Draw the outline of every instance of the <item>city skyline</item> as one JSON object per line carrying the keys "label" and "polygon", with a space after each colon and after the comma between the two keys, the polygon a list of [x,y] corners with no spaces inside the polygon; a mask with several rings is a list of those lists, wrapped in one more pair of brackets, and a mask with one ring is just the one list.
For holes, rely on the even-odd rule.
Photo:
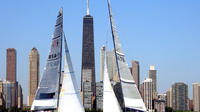
{"label": "city skyline", "polygon": [[[158,92],[163,93],[175,82],[181,81],[187,83],[189,86],[189,91],[192,92],[192,82],[200,82],[196,78],[200,73],[198,70],[199,56],[198,50],[200,47],[198,44],[200,34],[198,32],[200,24],[198,20],[200,18],[197,14],[199,8],[195,5],[196,1],[192,3],[187,2],[177,5],[176,9],[170,0],[168,4],[172,5],[171,7],[167,7],[163,4],[166,2],[160,2],[146,8],[145,7],[149,2],[145,3],[146,5],[142,6],[143,10],[135,4],[143,5],[139,2],[135,1],[136,2],[130,1],[126,3],[122,2],[111,1],[117,25],[118,30],[120,30],[119,34],[122,39],[120,39],[124,48],[127,62],[131,65],[131,60],[135,59],[140,62],[141,74],[140,82],[147,76],[147,72],[150,64],[154,64],[158,71],[157,78]],[[5,5],[9,2],[5,2],[0,3],[6,6],[1,7],[1,14],[9,17],[8,20],[4,18],[0,19],[2,26],[0,32],[2,41],[0,43],[0,61],[0,77],[5,80],[6,72],[6,49],[13,47],[17,49],[17,79],[22,86],[25,100],[28,93],[28,55],[30,50],[35,46],[41,54],[40,76],[42,75],[46,60],[52,33],[53,28],[52,27],[55,22],[55,16],[58,9],[63,5],[65,14],[64,21],[64,30],[69,42],[69,49],[78,49],[71,52],[76,74],[78,75],[78,82],[80,82],[81,60],[82,26],[82,16],[85,15],[85,1],[80,1],[80,7],[73,11],[80,12],[69,18],[68,14],[73,13],[69,11],[71,7],[67,1],[62,4],[61,0],[49,11],[49,7],[55,2],[49,2],[47,6],[43,7],[44,10],[35,10],[33,6],[29,9],[25,10],[27,6],[25,6],[28,2],[23,3],[21,8],[14,10],[19,7],[20,1],[16,7],[14,1],[11,6]],[[107,39],[110,45],[111,43],[111,37],[107,34],[109,27],[109,22],[106,1],[102,2],[96,1],[91,1],[91,12],[94,18],[95,24],[94,28],[95,42],[95,61],[97,82],[100,80],[100,49]],[[101,11],[95,8],[99,2]],[[119,4],[122,4],[123,10],[118,10]],[[164,7],[160,9],[161,11],[156,11],[156,8],[160,8],[159,4]],[[70,2],[73,6],[76,3],[70,0]],[[162,11],[168,14],[165,15],[160,14]],[[146,21],[145,17],[149,17],[149,21]],[[44,2],[38,7],[41,9]],[[189,7],[189,10],[183,7],[184,6]],[[160,25],[161,21],[163,19],[164,23]],[[128,5],[132,3],[135,7]],[[178,16],[174,15],[177,11]],[[171,13],[173,8],[175,12]],[[7,15],[7,13],[12,13],[11,15]],[[163,18],[167,17],[169,21]],[[15,20],[11,19],[16,16]],[[171,79],[169,82],[166,78]],[[45,21],[48,17],[49,21]],[[153,27],[151,31],[149,27]],[[169,29],[174,26],[176,28]],[[130,8],[125,9],[125,6]],[[152,10],[147,11],[148,8]],[[146,13],[150,12],[152,15]],[[160,21],[156,21],[156,20],[162,19]],[[152,8],[156,5],[155,9]],[[101,17],[103,14],[105,17]],[[34,19],[31,19],[32,15]],[[8,23],[9,19],[11,23]],[[154,26],[153,23],[157,23]],[[15,27],[21,27],[18,29]],[[142,33],[147,33],[146,35]],[[189,5],[193,4],[193,6]],[[160,18],[156,19],[156,17]],[[25,79],[21,78],[25,77]],[[191,92],[190,97],[191,99]]]}

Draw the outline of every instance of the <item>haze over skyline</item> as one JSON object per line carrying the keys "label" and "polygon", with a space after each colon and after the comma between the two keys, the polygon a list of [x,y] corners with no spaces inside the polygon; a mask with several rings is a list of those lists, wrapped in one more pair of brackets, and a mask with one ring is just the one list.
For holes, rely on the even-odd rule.
{"label": "haze over skyline", "polygon": [[[138,1],[115,1],[111,0],[111,5],[113,10],[113,14],[118,31],[120,41],[122,45],[122,49],[125,55],[126,59],[130,66],[132,59],[139,61],[140,65],[140,82],[147,77],[150,64],[155,65],[157,72],[157,83],[159,93],[163,93],[175,82],[185,82],[189,87],[189,95],[191,99],[192,85],[193,82],[200,82],[199,78],[200,70],[199,72],[200,54],[199,50],[200,46],[200,31],[200,17],[199,13],[200,9],[200,1],[196,0],[190,1],[184,0],[152,1],[146,1],[142,0]],[[38,49],[40,56],[40,76],[42,75],[50,47],[53,32],[58,10],[63,6],[64,12],[64,32],[65,32],[75,71],[79,85],[80,87],[82,43],[82,28],[83,16],[86,15],[86,0],[70,0],[66,1],[62,0],[56,0],[50,1],[46,0],[40,1],[39,0],[33,1],[19,0],[21,1],[0,1],[0,12],[1,16],[0,21],[0,77],[5,80],[6,72],[6,48],[15,48],[17,52],[17,81],[22,85],[25,102],[27,102],[28,90],[28,82],[29,72],[28,68],[29,56],[31,50],[34,46]],[[90,0],[90,13],[94,18],[94,30],[95,52],[96,76],[96,80],[100,81],[100,47],[108,41],[107,45],[109,50],[112,50],[113,46],[111,35],[108,11],[106,0],[102,1],[98,1]],[[62,66],[64,66],[64,58],[63,60]]]}

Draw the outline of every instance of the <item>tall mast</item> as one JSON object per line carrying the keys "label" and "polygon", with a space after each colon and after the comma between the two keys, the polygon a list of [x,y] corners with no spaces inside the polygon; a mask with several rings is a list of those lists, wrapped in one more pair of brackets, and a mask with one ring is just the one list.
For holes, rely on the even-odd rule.
{"label": "tall mast", "polygon": [[124,102],[124,106],[125,112],[128,111],[139,111],[146,112],[146,108],[144,103],[141,97],[137,87],[136,86],[135,82],[130,72],[127,62],[125,60],[125,55],[123,54],[121,46],[119,40],[116,27],[114,23],[114,21],[111,9],[110,2],[111,1],[107,0],[108,4],[108,8],[109,12],[110,22],[112,34],[114,47],[115,54],[116,58],[117,68],[120,80],[122,90],[122,94]]}
{"label": "tall mast", "polygon": [[89,0],[87,0],[87,15],[91,14],[90,13],[89,8]]}

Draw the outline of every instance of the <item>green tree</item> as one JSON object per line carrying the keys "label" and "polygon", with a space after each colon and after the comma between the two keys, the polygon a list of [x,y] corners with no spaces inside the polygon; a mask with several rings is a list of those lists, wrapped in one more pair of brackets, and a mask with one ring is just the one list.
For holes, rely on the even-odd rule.
{"label": "green tree", "polygon": [[174,110],[170,107],[165,107],[165,112],[174,112]]}

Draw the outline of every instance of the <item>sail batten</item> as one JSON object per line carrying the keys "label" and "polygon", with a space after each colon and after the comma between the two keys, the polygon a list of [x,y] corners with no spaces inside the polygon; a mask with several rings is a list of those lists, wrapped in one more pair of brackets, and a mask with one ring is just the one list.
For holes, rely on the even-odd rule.
{"label": "sail batten", "polygon": [[44,69],[43,75],[37,90],[36,93],[33,103],[31,107],[31,110],[56,110],[58,105],[59,87],[61,71],[62,53],[62,40],[63,22],[63,13],[62,8],[58,13],[58,14],[54,31],[54,34],[52,38],[52,42],[48,57],[47,61],[46,66]]}
{"label": "sail batten", "polygon": [[144,103],[141,97],[134,80],[128,67],[128,65],[126,61],[125,60],[125,56],[122,50],[119,40],[116,27],[114,23],[114,21],[110,4],[110,2],[111,1],[107,0],[108,4],[108,8],[109,12],[110,22],[112,34],[114,47],[115,54],[116,58],[117,68],[121,85],[124,102],[125,110],[130,111],[146,111],[146,108]]}
{"label": "sail batten", "polygon": [[65,59],[65,63],[63,79],[62,86],[60,93],[59,102],[58,112],[84,112],[84,110],[80,97],[80,93],[79,93],[77,84],[73,68],[69,51],[66,40],[65,36],[64,34],[65,50],[65,55],[66,53]]}

